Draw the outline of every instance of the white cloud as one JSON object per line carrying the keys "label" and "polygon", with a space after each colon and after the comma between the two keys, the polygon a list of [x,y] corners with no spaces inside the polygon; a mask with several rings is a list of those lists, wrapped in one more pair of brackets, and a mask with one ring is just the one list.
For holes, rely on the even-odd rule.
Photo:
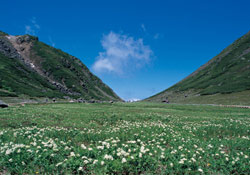
{"label": "white cloud", "polygon": [[119,74],[121,75],[122,74],[130,72],[134,70],[142,67],[150,61],[153,54],[153,53],[149,46],[145,45],[144,45],[142,37],[137,40],[134,39],[134,38],[127,35],[118,34],[111,31],[109,34],[103,36],[101,43],[105,51],[104,52],[100,52],[95,63],[93,65],[93,70],[96,72],[107,72]]}
{"label": "white cloud", "polygon": [[27,25],[25,25],[25,33],[28,34],[32,35],[36,35],[36,34],[40,29],[40,27],[37,22],[35,17],[34,17],[30,20],[31,24]]}

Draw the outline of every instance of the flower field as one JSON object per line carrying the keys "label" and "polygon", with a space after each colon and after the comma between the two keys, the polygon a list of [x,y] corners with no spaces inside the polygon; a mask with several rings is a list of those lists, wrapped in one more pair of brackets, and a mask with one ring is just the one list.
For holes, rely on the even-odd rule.
{"label": "flower field", "polygon": [[229,108],[210,106],[178,105],[154,104],[140,103],[126,104],[118,103],[116,104],[57,104],[14,106],[6,109],[0,109],[0,174],[125,174],[250,174],[250,109]]}

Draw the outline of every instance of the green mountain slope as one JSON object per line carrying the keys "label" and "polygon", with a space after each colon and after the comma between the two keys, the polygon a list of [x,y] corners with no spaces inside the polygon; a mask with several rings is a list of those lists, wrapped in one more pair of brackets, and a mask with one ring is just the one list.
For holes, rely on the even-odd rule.
{"label": "green mountain slope", "polygon": [[4,97],[8,96],[13,97],[21,96],[36,97],[64,98],[65,96],[73,98],[81,98],[87,100],[93,99],[106,101],[109,100],[120,101],[121,99],[106,85],[97,77],[91,73],[87,67],[78,59],[58,49],[56,49],[41,42],[35,37],[29,35],[17,36],[11,36],[3,32],[0,32],[0,97]]}
{"label": "green mountain slope", "polygon": [[146,99],[146,101],[162,101],[166,99],[170,102],[179,103],[190,103],[233,104],[250,104],[250,32],[249,32],[237,40],[232,44],[225,49],[218,55],[183,80],[171,87],[166,90]]}

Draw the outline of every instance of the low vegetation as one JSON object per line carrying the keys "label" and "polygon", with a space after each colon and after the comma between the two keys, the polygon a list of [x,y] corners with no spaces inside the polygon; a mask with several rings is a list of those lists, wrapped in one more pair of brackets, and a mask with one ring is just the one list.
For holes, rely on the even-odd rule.
{"label": "low vegetation", "polygon": [[128,104],[124,103],[104,104],[55,104],[19,105],[0,110],[0,173],[25,174],[204,174],[248,174],[250,170],[250,137],[250,116],[249,109],[231,108],[196,105],[175,105],[140,103]]}
{"label": "low vegetation", "polygon": [[22,64],[20,60],[14,59],[9,58],[0,53],[0,96],[5,97],[16,97],[21,95],[24,94],[31,96],[42,97],[40,96],[55,97],[63,97],[63,94],[60,94],[60,93],[56,88],[49,84],[47,80],[38,74],[29,69]]}
{"label": "low vegetation", "polygon": [[[221,53],[212,59],[193,73],[178,83],[162,92],[159,93],[147,99],[147,101],[160,101],[167,98],[172,102],[185,103],[188,101],[184,99],[185,95],[187,99],[193,98],[193,97],[197,99],[196,101],[199,101],[199,98],[211,98],[211,95],[220,94],[227,96],[231,96],[233,102],[235,93],[244,92],[248,92],[248,96],[250,96],[249,90],[250,90],[250,37],[250,32],[249,32],[240,38],[221,52]],[[221,97],[216,95],[212,100],[208,100],[216,104],[217,97]],[[229,102],[220,100],[222,105]],[[194,101],[190,99],[191,103]],[[242,100],[244,102],[244,96]],[[239,98],[239,104],[241,102]]]}

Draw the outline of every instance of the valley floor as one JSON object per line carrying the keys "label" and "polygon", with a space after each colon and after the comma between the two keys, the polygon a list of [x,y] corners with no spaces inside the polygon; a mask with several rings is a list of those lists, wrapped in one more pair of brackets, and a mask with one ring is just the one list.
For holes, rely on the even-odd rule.
{"label": "valley floor", "polygon": [[249,174],[250,170],[250,109],[203,105],[184,105],[145,103],[84,104],[80,103],[58,104],[36,104],[16,105],[0,110],[0,174],[108,174]]}

